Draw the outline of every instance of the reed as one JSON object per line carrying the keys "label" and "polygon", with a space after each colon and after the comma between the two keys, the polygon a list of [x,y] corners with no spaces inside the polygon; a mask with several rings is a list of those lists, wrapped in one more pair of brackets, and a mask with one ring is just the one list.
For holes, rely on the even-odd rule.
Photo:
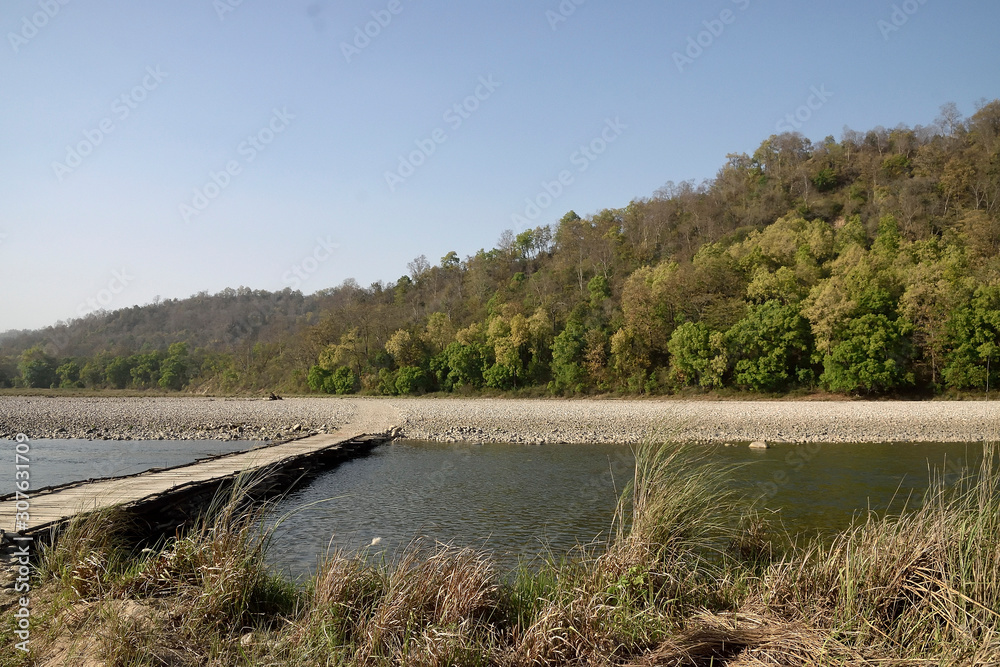
{"label": "reed", "polygon": [[865,520],[826,542],[813,540],[770,571],[760,587],[760,606],[801,618],[874,653],[900,659],[915,659],[934,656],[948,662],[973,664],[1000,660],[1000,481],[997,477],[997,446],[988,445],[980,469],[969,472],[951,487],[937,474],[919,505],[893,516],[868,515]]}

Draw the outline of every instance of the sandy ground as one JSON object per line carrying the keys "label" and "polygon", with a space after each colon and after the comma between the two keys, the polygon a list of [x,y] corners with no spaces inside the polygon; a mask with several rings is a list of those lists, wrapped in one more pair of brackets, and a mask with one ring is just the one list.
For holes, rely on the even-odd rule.
{"label": "sandy ground", "polygon": [[1000,437],[1000,404],[993,402],[783,401],[590,400],[312,397],[277,401],[191,397],[149,398],[67,398],[2,396],[0,400],[0,438],[12,438],[19,432],[33,438],[270,440],[314,432],[332,432],[345,425],[360,426],[370,432],[393,431],[403,437],[441,441],[555,443],[616,442],[635,443],[650,439],[721,442],[762,440],[780,442],[978,441]]}

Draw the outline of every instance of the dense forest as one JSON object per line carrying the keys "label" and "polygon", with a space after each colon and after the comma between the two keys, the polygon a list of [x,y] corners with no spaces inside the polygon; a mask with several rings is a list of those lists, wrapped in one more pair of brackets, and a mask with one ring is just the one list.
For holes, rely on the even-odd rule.
{"label": "dense forest", "polygon": [[496,247],[463,259],[451,251],[434,266],[421,255],[396,282],[360,287],[354,280],[307,297],[289,290],[273,294],[244,288],[101,314],[35,332],[9,332],[0,338],[0,386],[156,388],[205,392],[296,391],[386,394],[494,391],[565,394],[598,393],[671,393],[690,387],[774,393],[814,389],[857,395],[940,393],[996,387],[1000,374],[1000,102],[992,100],[966,120],[949,104],[932,125],[844,133],[815,143],[794,132],[771,136],[752,154],[731,154],[713,180],[666,185],[650,197],[582,218],[571,210],[555,225],[502,234]]}

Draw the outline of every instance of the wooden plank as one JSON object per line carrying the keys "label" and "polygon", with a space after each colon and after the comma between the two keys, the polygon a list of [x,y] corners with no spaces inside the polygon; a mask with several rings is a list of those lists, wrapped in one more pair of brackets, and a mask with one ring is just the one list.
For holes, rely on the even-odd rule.
{"label": "wooden plank", "polygon": [[29,492],[29,520],[24,526],[16,523],[16,500],[13,493],[0,499],[0,529],[7,532],[34,533],[52,524],[62,522],[79,513],[119,505],[129,505],[139,503],[150,498],[194,485],[227,480],[241,473],[249,473],[270,466],[279,466],[301,459],[304,466],[308,466],[310,458],[342,448],[346,442],[364,439],[366,434],[355,431],[344,431],[331,434],[321,434],[245,452],[239,452],[166,469],[157,469],[136,475],[104,480],[90,480]]}

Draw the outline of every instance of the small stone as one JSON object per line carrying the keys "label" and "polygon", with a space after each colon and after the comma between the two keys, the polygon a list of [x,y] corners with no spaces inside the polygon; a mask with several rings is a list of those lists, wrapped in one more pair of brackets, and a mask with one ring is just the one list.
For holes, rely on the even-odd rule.
{"label": "small stone", "polygon": [[765,441],[754,441],[749,444],[749,448],[754,449],[767,449],[771,446]]}

